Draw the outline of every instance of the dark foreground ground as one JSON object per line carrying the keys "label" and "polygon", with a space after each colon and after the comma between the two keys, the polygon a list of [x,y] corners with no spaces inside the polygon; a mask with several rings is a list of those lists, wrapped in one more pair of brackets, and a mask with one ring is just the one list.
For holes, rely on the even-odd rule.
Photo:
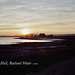
{"label": "dark foreground ground", "polygon": [[[75,57],[75,37],[61,37],[65,39],[64,41],[58,42],[57,41],[54,43],[26,43],[14,45],[0,45],[0,58],[0,62],[2,61],[2,62],[6,62],[8,63],[7,65],[3,65],[0,63],[0,73],[1,72],[3,73],[0,75],[23,75],[27,74],[30,75],[34,75],[34,74],[36,75],[36,71],[37,72],[41,71],[41,73],[43,72],[40,70],[44,69],[46,71],[47,71],[46,68],[47,68],[55,64],[57,64],[61,63],[66,60],[71,59]],[[10,62],[21,62],[23,63],[21,65],[10,65]],[[64,75],[72,75],[67,72],[68,73]],[[73,63],[74,65],[71,66],[75,66],[74,61]],[[23,64],[24,61],[26,63],[24,64]],[[54,73],[59,73],[60,72],[56,72]],[[48,73],[48,75],[50,75],[49,72]],[[64,67],[63,70],[65,70]],[[61,70],[60,70],[61,72],[63,71]],[[39,72],[38,75],[40,75]],[[40,74],[42,75],[44,74]],[[55,74],[57,75],[59,74]],[[59,75],[61,75],[60,73]],[[33,74],[30,74],[31,73]]]}
{"label": "dark foreground ground", "polygon": [[51,66],[50,66],[47,68],[45,68],[41,70],[38,72],[31,72],[25,75],[75,75],[75,57],[73,58],[72,58],[65,60],[64,61],[57,64],[55,64]]}

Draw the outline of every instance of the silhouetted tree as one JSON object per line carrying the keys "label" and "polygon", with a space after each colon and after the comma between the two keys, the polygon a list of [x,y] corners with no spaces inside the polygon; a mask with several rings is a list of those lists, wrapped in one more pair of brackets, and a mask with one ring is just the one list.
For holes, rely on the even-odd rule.
{"label": "silhouetted tree", "polygon": [[42,37],[47,36],[43,33],[40,33],[39,36]]}
{"label": "silhouetted tree", "polygon": [[50,34],[50,37],[53,37],[53,34]]}

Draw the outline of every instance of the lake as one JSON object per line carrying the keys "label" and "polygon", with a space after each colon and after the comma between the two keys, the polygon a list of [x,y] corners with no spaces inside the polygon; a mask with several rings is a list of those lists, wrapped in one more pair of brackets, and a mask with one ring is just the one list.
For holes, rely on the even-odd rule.
{"label": "lake", "polygon": [[13,44],[21,43],[28,42],[49,42],[60,41],[62,39],[50,39],[40,40],[36,40],[24,39],[15,39],[19,37],[0,37],[0,45],[5,45],[10,44],[8,45]]}

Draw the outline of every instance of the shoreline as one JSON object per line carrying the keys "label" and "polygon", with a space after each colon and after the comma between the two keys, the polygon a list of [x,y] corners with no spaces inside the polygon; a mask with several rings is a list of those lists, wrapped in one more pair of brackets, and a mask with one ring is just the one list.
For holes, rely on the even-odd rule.
{"label": "shoreline", "polygon": [[57,49],[58,47],[58,49],[61,48],[66,47],[63,45],[59,43],[61,42],[31,42],[27,43],[23,43],[10,45],[0,45],[0,58],[3,58],[1,57],[6,58],[10,57],[10,58],[18,56],[28,55],[42,52],[45,52],[49,50]]}
{"label": "shoreline", "polygon": [[[29,73],[31,72],[35,73],[33,72],[38,72],[42,70],[43,69],[45,69],[52,65],[56,64],[60,64],[59,63],[64,61],[65,60],[75,57],[75,40],[71,39],[66,39],[66,40],[59,42],[55,41],[57,42],[40,42],[42,43],[38,42],[30,43],[31,42],[27,43],[23,43],[11,45],[0,45],[0,61],[8,61],[8,62],[12,61],[14,65],[14,61],[18,62],[23,61],[25,61],[26,64],[26,61],[29,62],[37,64],[38,62],[38,65],[20,65],[22,66],[15,65],[11,66],[13,65],[6,66],[6,68],[4,68],[5,72],[7,71],[9,73],[13,73],[10,75],[14,75],[16,72],[16,75],[24,75]],[[62,46],[64,47],[55,48],[51,48],[48,46]],[[9,71],[11,68],[12,70],[9,72]],[[45,47],[45,48],[41,48],[41,47]],[[47,45],[48,48],[46,48]],[[2,67],[3,69],[3,66]]]}
{"label": "shoreline", "polygon": [[[45,52],[49,50],[58,49],[68,47],[74,47],[75,45],[75,37],[71,37],[73,38],[69,37],[68,38],[66,37],[63,38],[67,38],[66,39],[61,41],[47,42],[27,42],[14,44],[10,45],[12,44],[8,45],[0,45],[0,58],[4,57],[7,58],[5,57],[19,56],[27,55],[31,54],[35,53],[33,54],[38,53],[45,51]],[[62,39],[62,38],[61,37],[61,39]]]}

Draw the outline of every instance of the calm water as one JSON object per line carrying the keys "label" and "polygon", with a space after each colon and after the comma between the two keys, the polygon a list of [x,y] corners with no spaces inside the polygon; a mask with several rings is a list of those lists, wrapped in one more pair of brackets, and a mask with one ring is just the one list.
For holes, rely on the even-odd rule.
{"label": "calm water", "polygon": [[53,42],[57,40],[61,40],[59,39],[52,39],[40,40],[35,40],[23,39],[14,39],[18,37],[0,37],[0,45],[10,44],[14,44],[26,42]]}

